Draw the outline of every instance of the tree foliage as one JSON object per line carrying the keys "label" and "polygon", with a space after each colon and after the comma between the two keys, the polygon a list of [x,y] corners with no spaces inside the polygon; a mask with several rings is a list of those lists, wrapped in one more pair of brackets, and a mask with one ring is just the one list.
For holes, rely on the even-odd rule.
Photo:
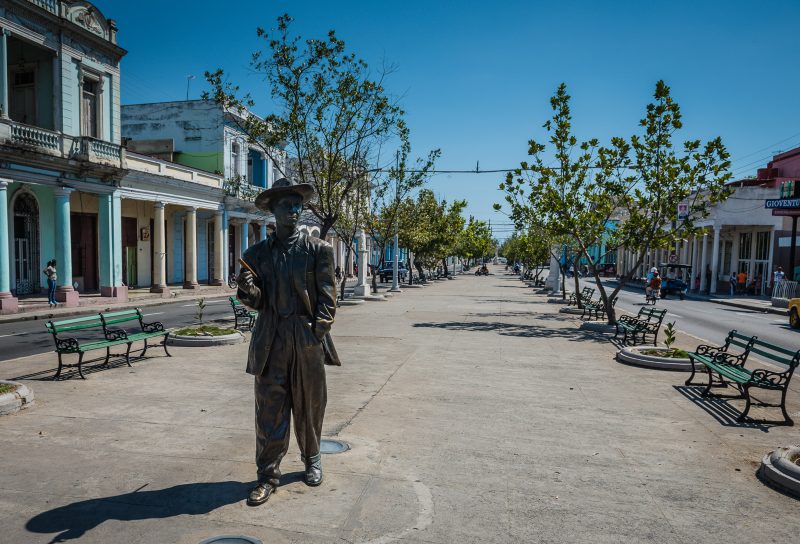
{"label": "tree foliage", "polygon": [[233,118],[248,135],[250,142],[261,146],[267,154],[275,148],[283,148],[294,158],[291,167],[284,170],[284,175],[315,186],[317,198],[307,206],[320,223],[323,238],[343,213],[349,198],[366,173],[378,164],[381,145],[394,134],[402,117],[402,110],[388,95],[383,84],[387,70],[374,77],[367,64],[354,53],[347,50],[345,43],[331,29],[326,37],[303,39],[292,32],[290,15],[285,14],[277,18],[277,28],[272,32],[259,27],[256,34],[265,41],[264,48],[252,54],[251,68],[265,78],[268,97],[278,111],[263,119],[247,113],[256,103],[249,94],[241,96],[239,87],[229,82],[222,68],[205,74],[213,92],[204,95],[220,103],[227,111],[237,113]]}
{"label": "tree foliage", "polygon": [[390,168],[386,177],[375,181],[372,187],[370,220],[368,226],[369,231],[380,250],[380,254],[384,256],[386,244],[393,238],[395,230],[399,228],[399,213],[403,202],[414,191],[424,186],[432,174],[436,160],[441,156],[441,151],[437,149],[430,151],[425,159],[421,158],[410,160],[411,148],[409,129],[402,122],[399,127],[399,133],[400,146],[397,153],[397,160],[394,166]]}
{"label": "tree foliage", "polygon": [[465,221],[461,214],[468,203],[464,200],[457,200],[449,204],[443,199],[439,201],[430,189],[422,189],[415,198],[407,198],[401,203],[398,214],[400,244],[414,254],[414,263],[421,274],[423,268],[432,268],[449,256],[455,253],[460,234],[465,225]]}
{"label": "tree foliage", "polygon": [[[725,184],[730,177],[728,154],[719,137],[703,144],[698,140],[685,141],[679,153],[673,146],[673,136],[682,126],[680,109],[662,80],[656,84],[653,102],[647,105],[645,117],[638,123],[644,133],[627,138],[613,137],[608,146],[601,147],[597,138],[579,142],[573,132],[570,99],[562,83],[550,101],[554,116],[543,124],[550,147],[533,139],[529,141],[530,162],[523,162],[500,186],[511,209],[511,216],[519,226],[537,225],[554,234],[570,236],[580,254],[588,261],[610,321],[616,321],[612,300],[642,262],[647,252],[653,249],[668,248],[675,240],[693,234],[696,220],[708,216],[710,206],[729,196]],[[606,248],[600,259],[622,247],[635,251],[638,257],[628,270],[620,271],[621,283],[609,295],[600,280],[595,249],[602,246]],[[681,222],[676,221],[678,205],[682,201],[688,205],[689,217]]]}

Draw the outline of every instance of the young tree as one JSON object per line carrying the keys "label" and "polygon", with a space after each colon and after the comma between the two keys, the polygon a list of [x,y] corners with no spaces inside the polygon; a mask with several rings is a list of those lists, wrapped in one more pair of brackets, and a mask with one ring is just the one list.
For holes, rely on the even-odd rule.
{"label": "young tree", "polygon": [[477,220],[474,217],[470,216],[465,228],[460,232],[455,251],[458,256],[468,260],[472,258],[482,258],[493,252],[496,244],[492,237],[491,229],[485,221]]}
{"label": "young tree", "polygon": [[[571,115],[566,87],[563,83],[551,100],[554,116],[544,124],[554,151],[556,166],[548,166],[544,153],[546,146],[531,139],[529,149],[532,161],[509,175],[500,189],[506,191],[506,200],[516,206],[518,215],[536,217],[552,231],[570,236],[593,274],[610,323],[616,322],[613,300],[650,249],[668,247],[671,242],[692,232],[695,219],[708,215],[708,206],[726,197],[725,181],[730,177],[728,155],[719,137],[703,145],[697,140],[685,142],[680,156],[673,148],[672,135],[682,126],[679,106],[672,100],[667,86],[661,80],[656,85],[655,102],[648,105],[646,117],[640,122],[645,134],[630,139],[612,138],[610,147],[599,147],[596,138],[579,144],[572,132]],[[621,247],[636,249],[639,260],[628,270],[622,272],[620,284],[608,294],[595,264],[605,255],[616,251]],[[672,223],[681,201],[687,201],[691,218],[679,224]],[[601,256],[594,250],[602,245],[607,249]]]}
{"label": "young tree", "polygon": [[[364,175],[362,179],[353,186],[353,190],[349,192],[343,208],[338,219],[332,227],[338,239],[342,241],[345,247],[344,263],[349,263],[355,252],[354,242],[360,230],[364,229],[369,217],[369,197],[370,187],[368,175]],[[344,299],[348,273],[343,273],[340,288],[340,300]],[[359,262],[359,268],[368,264]]]}
{"label": "young tree", "polygon": [[284,171],[285,176],[295,176],[302,182],[313,184],[318,197],[307,206],[320,224],[320,237],[325,238],[328,232],[336,223],[365,172],[378,166],[381,145],[393,134],[402,115],[401,109],[387,94],[383,84],[386,71],[373,78],[366,63],[348,50],[332,29],[325,38],[303,40],[291,32],[292,17],[285,14],[277,18],[277,28],[273,33],[259,27],[256,34],[266,42],[265,50],[253,53],[251,63],[252,70],[264,76],[270,100],[279,111],[262,119],[246,112],[256,104],[250,95],[239,96],[239,87],[229,82],[222,68],[205,74],[213,90],[203,97],[212,98],[227,110],[238,114],[231,117],[248,134],[250,142],[263,148],[270,155],[273,148],[285,148],[294,161],[292,172]]}
{"label": "young tree", "polygon": [[426,159],[418,158],[410,163],[411,146],[409,129],[401,120],[398,126],[398,133],[401,145],[397,153],[397,160],[395,166],[390,168],[386,177],[373,183],[370,220],[368,227],[371,235],[380,251],[382,263],[386,246],[393,238],[395,231],[399,228],[398,215],[402,202],[415,190],[425,185],[434,170],[435,162],[441,155],[441,151],[437,149],[430,151]]}
{"label": "young tree", "polygon": [[[448,205],[446,200],[437,200],[433,192],[424,188],[418,194],[416,199],[407,198],[402,202],[398,216],[400,224],[400,244],[414,254],[413,264],[422,278],[425,268],[431,269],[448,256],[454,254],[459,235],[465,223],[461,213],[468,203],[463,200],[458,200]],[[411,269],[411,260],[409,254],[409,272]]]}

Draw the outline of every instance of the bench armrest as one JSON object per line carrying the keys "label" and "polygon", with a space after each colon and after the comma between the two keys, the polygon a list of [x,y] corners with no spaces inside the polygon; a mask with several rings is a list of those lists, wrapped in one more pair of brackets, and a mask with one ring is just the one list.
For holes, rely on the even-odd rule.
{"label": "bench armrest", "polygon": [[738,366],[742,367],[744,365],[746,358],[746,354],[735,355],[722,351],[712,354],[712,361],[716,363],[729,365],[730,366]]}
{"label": "bench armrest", "polygon": [[156,332],[162,332],[166,330],[161,322],[145,323],[142,322],[141,327],[144,333],[145,332],[151,333]]}
{"label": "bench armrest", "polygon": [[754,370],[751,375],[751,381],[756,382],[767,382],[775,386],[782,386],[787,385],[789,380],[790,370],[782,372],[776,372],[758,368]]}
{"label": "bench armrest", "polygon": [[124,330],[120,329],[110,328],[106,328],[104,331],[105,338],[109,341],[124,340],[128,338],[127,334]]}
{"label": "bench armrest", "polygon": [[61,338],[55,337],[56,348],[57,352],[77,352],[80,347],[78,340],[71,338]]}
{"label": "bench armrest", "polygon": [[639,320],[632,316],[625,314],[618,318],[618,322],[619,321],[631,324],[637,323],[640,321]]}

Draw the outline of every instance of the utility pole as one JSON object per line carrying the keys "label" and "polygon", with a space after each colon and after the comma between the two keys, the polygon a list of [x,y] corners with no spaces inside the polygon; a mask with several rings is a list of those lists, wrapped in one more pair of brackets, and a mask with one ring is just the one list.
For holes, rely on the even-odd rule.
{"label": "utility pole", "polygon": [[796,251],[797,241],[797,234],[798,216],[792,216],[792,229],[790,250],[789,261],[789,272],[788,276],[791,281],[797,281],[795,274]]}
{"label": "utility pole", "polygon": [[[400,292],[399,283],[399,258],[398,253],[399,237],[397,212],[395,212],[394,223],[393,256],[393,275],[392,286],[389,292]],[[396,179],[396,191],[395,204],[398,209],[399,207],[399,183]],[[396,154],[396,169],[399,169],[399,150]],[[405,174],[398,171],[398,177]]]}

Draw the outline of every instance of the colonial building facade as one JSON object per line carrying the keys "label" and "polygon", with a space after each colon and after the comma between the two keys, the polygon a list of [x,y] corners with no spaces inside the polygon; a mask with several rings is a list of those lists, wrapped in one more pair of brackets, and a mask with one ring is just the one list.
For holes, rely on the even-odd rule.
{"label": "colonial building facade", "polygon": [[[682,264],[691,265],[691,278],[685,275],[694,291],[726,294],[730,292],[730,274],[745,273],[747,294],[766,295],[771,292],[774,272],[779,266],[785,271],[787,279],[800,278],[800,267],[790,261],[791,229],[792,217],[774,215],[765,205],[765,200],[781,198],[780,187],[784,181],[800,179],[800,147],[774,156],[767,166],[758,170],[756,176],[735,181],[729,184],[733,192],[728,199],[712,207],[709,217],[696,222],[700,229],[698,235],[679,242],[675,248],[650,252],[639,271],[639,276],[644,276],[650,267],[673,261]],[[617,257],[627,263],[635,262],[635,253],[622,249]]]}
{"label": "colonial building facade", "polygon": [[[120,145],[120,61],[126,52],[116,44],[116,25],[87,2],[47,0],[32,1],[10,0],[0,5],[0,313],[17,311],[18,296],[39,292],[43,282],[41,271],[49,259],[58,259],[58,299],[68,305],[78,304],[73,275],[82,276],[83,283],[112,294],[122,283],[115,265],[113,234],[120,200],[115,198],[116,188],[126,171],[126,152]],[[90,194],[96,210],[90,218],[83,207]]]}
{"label": "colonial building facade", "polygon": [[[254,207],[249,184],[267,188],[275,174],[261,155],[254,166],[233,144],[244,146],[244,139],[232,137],[225,121],[218,137],[207,136],[206,141],[225,141],[228,150],[219,158],[221,170],[202,168],[205,164],[186,164],[141,153],[128,152],[122,144],[123,127],[120,102],[120,62],[126,52],[116,42],[116,25],[88,2],[63,0],[8,0],[0,5],[0,313],[17,312],[19,299],[39,295],[45,282],[42,271],[51,258],[58,262],[57,298],[64,306],[78,306],[80,294],[88,293],[126,301],[129,288],[144,287],[168,297],[171,284],[192,288],[201,283],[225,284],[244,248],[267,235],[268,216]],[[242,171],[243,186],[230,187],[225,179]],[[201,103],[196,109],[209,110],[216,106]]]}

